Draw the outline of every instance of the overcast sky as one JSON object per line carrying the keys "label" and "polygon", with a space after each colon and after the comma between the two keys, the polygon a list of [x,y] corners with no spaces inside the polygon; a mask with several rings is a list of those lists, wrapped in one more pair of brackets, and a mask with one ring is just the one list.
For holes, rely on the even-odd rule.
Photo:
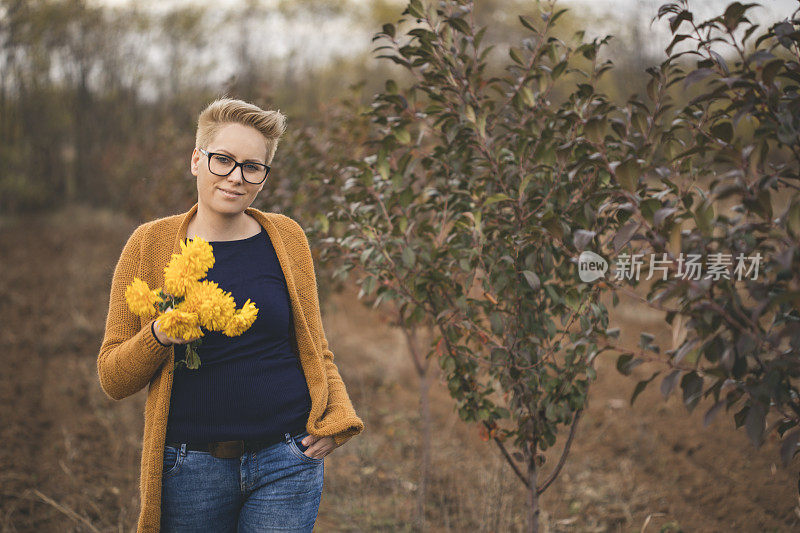
{"label": "overcast sky", "polygon": [[[638,4],[657,7],[667,2],[664,0],[559,0],[566,5],[571,4],[593,5],[606,10],[620,6],[634,7]],[[691,10],[699,15],[711,15],[722,12],[723,8],[733,2],[726,0],[689,0],[688,4]],[[756,2],[764,7],[759,11],[791,12],[792,8],[797,8],[800,3],[798,0],[763,0]]]}
{"label": "overcast sky", "polygon": [[[312,26],[307,19],[288,20],[277,17],[265,22],[263,34],[272,52],[287,46],[286,33],[297,37],[300,33],[307,49],[316,51],[318,57],[320,51],[327,51],[333,55],[371,47],[371,36],[380,28],[365,28],[358,21],[345,16],[328,18],[321,25],[317,20]],[[669,41],[669,33],[665,19],[650,26],[650,20],[667,0],[557,0],[557,5],[583,12],[589,11],[597,16],[590,17],[594,24],[587,28],[587,37],[616,32],[630,22],[630,16],[640,15],[639,25],[653,34],[653,42],[664,48]],[[95,3],[111,6],[129,5],[134,2],[145,9],[167,10],[174,7],[188,5],[207,5],[233,8],[246,5],[244,0],[89,0]],[[753,8],[749,13],[754,22],[763,25],[785,18],[800,6],[800,0],[759,0],[761,7]],[[695,20],[707,18],[722,13],[729,0],[688,0],[689,7],[696,15]],[[264,7],[277,6],[279,0],[259,0]],[[349,5],[368,5],[371,0],[349,0]],[[408,3],[404,0],[384,0],[388,3],[403,7]],[[517,6],[525,2],[509,2],[509,6]]]}
{"label": "overcast sky", "polygon": [[[668,2],[665,0],[560,0],[558,3],[570,8],[592,11],[599,16],[595,19],[599,28],[610,22],[621,20],[637,11],[647,13],[648,19],[656,15],[659,7]],[[752,21],[759,24],[763,24],[784,19],[800,6],[800,0],[763,0],[754,2],[760,5],[751,9],[748,14]],[[695,20],[710,18],[724,12],[725,7],[733,2],[728,0],[689,0],[688,4],[689,8],[695,15]],[[741,3],[748,3],[743,0]]]}
{"label": "overcast sky", "polygon": [[[600,35],[620,33],[621,29],[629,27],[632,17],[638,17],[639,29],[651,37],[646,42],[649,54],[665,56],[664,50],[672,39],[667,17],[650,23],[652,19],[657,13],[659,7],[668,0],[561,0],[557,2],[567,8],[593,13],[595,17],[585,17],[596,22],[586,30],[586,35],[590,38]],[[760,5],[748,11],[748,16],[751,21],[762,26],[755,35],[760,35],[761,31],[773,23],[788,18],[800,5],[800,0],[762,0],[754,2]],[[694,16],[695,21],[704,20],[722,14],[727,6],[733,2],[730,0],[689,0],[688,5]],[[682,51],[687,40],[675,47],[675,51]],[[726,50],[720,50],[725,56]]]}
{"label": "overcast sky", "polygon": [[[558,0],[557,3],[566,7],[575,6],[594,8],[604,12],[618,12],[641,5],[656,9],[667,0]],[[171,6],[194,4],[204,4],[230,6],[241,5],[245,3],[241,0],[94,0],[95,3],[110,5],[121,5],[130,4],[135,1],[140,4]],[[727,5],[732,2],[725,0],[689,0],[690,9],[699,15],[709,15],[720,12]],[[761,0],[757,2],[764,7],[758,10],[767,13],[788,13],[800,6],[800,0]],[[279,0],[261,0],[262,5],[277,5]],[[387,0],[387,3],[393,3],[399,6],[407,5],[405,1]],[[366,4],[371,0],[350,0],[350,3],[359,4]]]}
{"label": "overcast sky", "polygon": [[[259,4],[265,8],[267,15],[260,20],[250,20],[251,28],[255,27],[252,52],[266,60],[283,58],[292,53],[292,62],[301,68],[314,67],[331,57],[352,55],[370,50],[374,45],[371,38],[381,28],[364,26],[363,20],[364,12],[357,7],[341,16],[326,16],[322,18],[300,17],[287,19],[278,10],[270,11],[270,7],[277,6],[279,0],[260,0]],[[624,35],[634,24],[649,37],[645,41],[646,53],[652,57],[662,57],[671,37],[666,19],[650,24],[651,19],[666,0],[557,0],[556,5],[574,10],[591,23],[585,28],[587,40],[610,33],[624,40]],[[166,11],[172,8],[188,5],[205,5],[232,8],[247,5],[243,0],[88,0],[94,3],[110,6],[129,5],[135,1],[138,7],[144,10]],[[800,6],[800,0],[761,0],[758,7],[749,12],[751,19],[763,27],[789,16]],[[695,15],[695,20],[702,20],[722,13],[730,0],[689,0],[689,7]],[[224,44],[235,42],[234,36],[228,39],[222,33],[212,51],[221,58],[221,65],[232,64],[224,58],[231,53]],[[525,1],[509,1],[509,10],[498,15],[511,15],[516,23],[516,12]],[[367,6],[370,0],[349,0],[349,6]],[[217,72],[220,81],[226,79],[230,73],[221,68]],[[398,6],[398,14],[408,2],[385,0]],[[675,49],[680,51],[687,40]],[[154,50],[151,55],[158,56],[159,52]]]}

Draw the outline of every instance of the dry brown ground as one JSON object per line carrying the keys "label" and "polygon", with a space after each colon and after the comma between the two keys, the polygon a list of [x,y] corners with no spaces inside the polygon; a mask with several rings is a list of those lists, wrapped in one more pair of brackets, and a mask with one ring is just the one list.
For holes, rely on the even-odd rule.
{"label": "dry brown ground", "polygon": [[[118,403],[108,399],[98,385],[95,361],[103,333],[110,279],[121,248],[135,224],[107,213],[73,208],[45,217],[30,216],[0,220],[0,363],[0,526],[3,531],[134,531],[138,510],[138,473],[145,391]],[[543,497],[542,531],[642,531],[691,531],[792,531],[798,529],[797,464],[785,471],[777,463],[777,443],[773,440],[755,451],[742,431],[734,431],[731,417],[722,415],[707,429],[701,423],[709,402],[704,402],[689,417],[676,395],[663,402],[655,381],[631,409],[628,402],[636,380],[617,375],[612,357],[599,362],[599,374],[564,472]],[[331,296],[323,310],[326,332],[356,409],[365,422],[366,430],[326,459],[325,489],[316,531],[411,531],[416,502],[417,384],[401,335],[357,301],[353,290]],[[521,531],[525,521],[525,492],[495,451],[479,439],[476,427],[460,423],[444,386],[435,380],[432,397],[435,432],[428,513],[429,531]],[[660,345],[670,347],[670,332],[657,329],[660,316],[626,305],[614,313],[627,344],[637,344],[640,330],[654,332]],[[634,371],[641,379],[650,375],[644,364]],[[558,449],[550,451],[546,471],[553,463]]]}

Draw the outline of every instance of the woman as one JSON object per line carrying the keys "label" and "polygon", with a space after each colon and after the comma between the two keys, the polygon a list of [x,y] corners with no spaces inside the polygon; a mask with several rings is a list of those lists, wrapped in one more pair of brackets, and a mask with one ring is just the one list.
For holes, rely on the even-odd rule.
{"label": "woman", "polygon": [[[312,531],[321,498],[325,456],[365,428],[351,404],[323,331],[311,251],[302,228],[291,218],[249,207],[263,187],[280,138],[285,130],[285,117],[278,111],[265,111],[250,103],[226,98],[214,101],[200,114],[190,168],[197,181],[198,201],[188,212],[143,223],[129,237],[114,271],[105,335],[98,358],[99,381],[107,396],[119,401],[148,385],[140,480],[141,508],[137,531]],[[163,332],[157,319],[142,319],[130,312],[124,292],[135,276],[147,282],[150,288],[163,287],[165,266],[187,236],[203,238],[211,243],[216,261],[205,277],[232,294],[238,308],[249,298],[259,310],[255,323],[239,337],[226,337],[215,331],[206,332],[197,353],[202,363],[196,370],[174,363],[183,360],[189,339],[172,338]]]}

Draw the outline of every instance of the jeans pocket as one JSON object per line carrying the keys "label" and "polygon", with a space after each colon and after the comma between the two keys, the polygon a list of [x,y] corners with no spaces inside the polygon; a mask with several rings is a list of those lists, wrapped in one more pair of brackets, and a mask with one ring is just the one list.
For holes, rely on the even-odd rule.
{"label": "jeans pocket", "polygon": [[162,470],[162,475],[167,476],[174,474],[179,468],[184,458],[181,456],[180,449],[169,445],[165,445],[164,450]]}
{"label": "jeans pocket", "polygon": [[291,438],[290,449],[293,454],[306,461],[314,463],[319,463],[324,460],[321,458],[317,458],[306,455],[305,452],[308,448],[308,446],[303,445],[300,441],[304,438],[310,433],[304,432]]}
{"label": "jeans pocket", "polygon": [[291,438],[296,443],[297,447],[301,452],[305,452],[307,450],[308,446],[304,445],[301,441],[309,434],[307,431],[305,431]]}

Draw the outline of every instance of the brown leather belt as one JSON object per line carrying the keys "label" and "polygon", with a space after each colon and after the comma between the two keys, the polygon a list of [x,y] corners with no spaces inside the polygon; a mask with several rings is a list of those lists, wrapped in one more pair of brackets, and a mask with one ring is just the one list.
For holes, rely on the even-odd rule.
{"label": "brown leather belt", "polygon": [[[186,443],[186,449],[189,450],[208,452],[213,456],[219,458],[238,458],[249,452],[254,452],[277,443],[285,439],[285,435],[279,435],[270,439],[250,440],[219,441],[206,443]],[[166,445],[172,446],[180,449],[183,443],[167,442]]]}

